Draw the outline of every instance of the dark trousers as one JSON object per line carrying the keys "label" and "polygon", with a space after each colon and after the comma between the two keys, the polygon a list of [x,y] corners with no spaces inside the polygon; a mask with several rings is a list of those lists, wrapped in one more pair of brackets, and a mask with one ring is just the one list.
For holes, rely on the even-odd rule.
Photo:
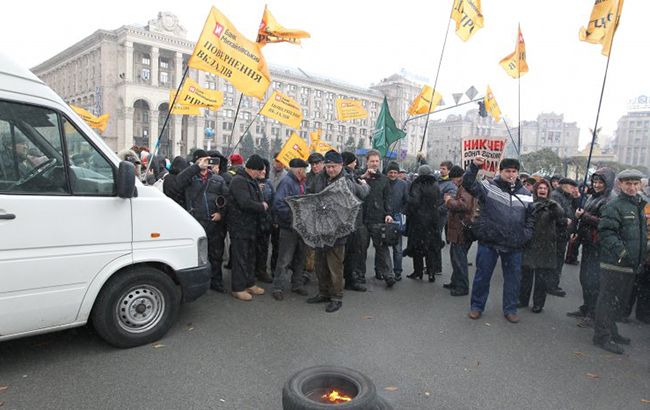
{"label": "dark trousers", "polygon": [[547,283],[547,289],[551,290],[559,288],[561,274],[562,270],[565,260],[565,256],[568,242],[563,240],[559,240],[557,244],[556,257],[556,268],[553,273],[549,276]]}
{"label": "dark trousers", "polygon": [[[402,264],[403,252],[403,248],[402,235],[400,234],[398,242],[396,245],[392,246],[392,252],[393,270],[396,275],[400,275],[403,271]],[[394,223],[398,224],[401,233],[401,228],[403,224],[403,216],[401,213],[393,214]]]}
{"label": "dark trousers", "polygon": [[345,246],[344,267],[344,278],[346,282],[353,282],[357,280],[357,276],[360,275],[359,270],[359,266],[362,261],[365,266],[365,260],[361,261],[362,250],[361,249],[363,241],[362,232],[358,229],[348,236]]}
{"label": "dark trousers", "polygon": [[281,228],[279,234],[279,239],[278,262],[275,272],[273,282],[273,291],[281,291],[286,287],[289,280],[289,268],[291,271],[291,281],[292,289],[297,289],[303,287],[302,277],[304,269],[306,256],[306,247],[302,239],[297,232],[292,229],[287,229]]}
{"label": "dark trousers", "polygon": [[257,237],[255,243],[255,275],[258,276],[264,275],[268,273],[267,266],[269,247],[270,235],[267,231],[266,233],[258,232]]}
{"label": "dark trousers", "polygon": [[255,275],[254,271],[255,259],[255,249],[254,238],[247,238],[231,237],[232,282],[232,292],[240,292],[255,285]]}
{"label": "dark trousers", "polygon": [[638,276],[637,285],[636,312],[636,319],[637,319],[645,323],[650,323],[650,265],[645,265],[645,272]]}
{"label": "dark trousers", "polygon": [[523,266],[521,270],[521,277],[519,299],[520,304],[528,306],[530,301],[531,291],[533,294],[533,306],[544,307],[546,298],[546,279],[553,271],[553,269],[542,269]]}
{"label": "dark trousers", "polygon": [[273,225],[271,233],[271,245],[272,249],[271,252],[271,271],[275,272],[277,265],[279,250],[279,243],[280,229],[278,225]]}
{"label": "dark trousers", "polygon": [[501,258],[502,269],[504,278],[503,291],[503,300],[502,302],[504,315],[516,313],[520,284],[522,251],[503,252],[479,243],[476,259],[476,271],[472,287],[471,300],[471,310],[476,311],[483,312],[488,298],[491,278],[498,259]]}
{"label": "dark trousers", "polygon": [[587,316],[593,318],[595,313],[595,309],[599,293],[600,281],[599,251],[596,245],[583,245],[582,250],[582,256],[580,270],[580,283],[582,288],[583,300],[583,304],[579,309]]}
{"label": "dark trousers", "polygon": [[413,262],[414,272],[417,276],[422,276],[425,270],[425,262],[426,264],[426,273],[431,275],[435,274],[435,269],[433,268],[436,264],[436,260],[435,251],[432,250],[427,252],[425,256],[412,256]]}
{"label": "dark trousers", "polygon": [[452,268],[451,283],[451,287],[458,290],[465,291],[469,290],[468,269],[468,263],[467,254],[472,244],[473,243],[468,241],[464,243],[451,243],[449,252]]}
{"label": "dark trousers", "polygon": [[341,301],[343,296],[343,268],[345,253],[345,245],[340,245],[332,248],[322,249],[317,249],[315,257],[315,269],[318,280],[319,294],[337,301]]}
{"label": "dark trousers", "polygon": [[622,318],[632,291],[636,277],[634,274],[607,270],[601,268],[600,277],[600,288],[595,311],[595,332],[593,340],[596,343],[606,343],[615,335],[619,335],[616,321]]}
{"label": "dark trousers", "polygon": [[369,224],[371,225],[361,227],[358,229],[366,232],[362,232],[362,240],[366,241],[362,244],[359,265],[357,266],[363,265],[363,269],[361,271],[365,277],[365,263],[367,256],[367,250],[370,245],[371,239],[375,250],[374,266],[375,268],[375,275],[385,278],[394,277],[394,273],[392,269],[392,262],[389,247],[386,245],[379,243],[372,238],[379,230],[378,224]]}
{"label": "dark trousers", "polygon": [[223,275],[222,268],[225,245],[226,229],[223,224],[210,221],[200,221],[200,223],[206,232],[206,236],[208,241],[208,258],[211,265],[211,271],[212,275],[211,280],[211,286],[223,286]]}

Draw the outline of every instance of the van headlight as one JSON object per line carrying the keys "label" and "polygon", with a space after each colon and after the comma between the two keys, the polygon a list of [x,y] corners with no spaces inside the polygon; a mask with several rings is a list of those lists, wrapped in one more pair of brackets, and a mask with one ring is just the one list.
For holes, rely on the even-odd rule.
{"label": "van headlight", "polygon": [[198,241],[198,266],[203,266],[207,264],[208,262],[208,241],[206,237],[200,237]]}

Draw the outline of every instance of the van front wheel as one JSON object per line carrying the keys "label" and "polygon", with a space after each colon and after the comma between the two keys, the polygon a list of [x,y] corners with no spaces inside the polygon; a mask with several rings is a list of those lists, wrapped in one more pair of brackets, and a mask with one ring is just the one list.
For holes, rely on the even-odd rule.
{"label": "van front wheel", "polygon": [[140,267],[123,272],[110,279],[99,294],[92,312],[92,318],[93,326],[102,338],[115,347],[127,348],[153,342],[160,339],[169,329],[173,323],[179,310],[180,300],[175,284],[166,274],[156,269],[148,267]]}

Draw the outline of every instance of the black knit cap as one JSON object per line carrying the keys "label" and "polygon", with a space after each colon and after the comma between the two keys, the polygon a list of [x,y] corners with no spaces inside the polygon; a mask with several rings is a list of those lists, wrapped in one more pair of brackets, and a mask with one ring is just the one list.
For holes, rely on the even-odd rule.
{"label": "black knit cap", "polygon": [[341,156],[343,161],[343,165],[347,166],[356,160],[357,160],[357,158],[354,153],[347,151],[341,152]]}
{"label": "black knit cap", "polygon": [[391,161],[388,165],[386,169],[386,173],[393,171],[399,172],[399,165],[397,162],[393,161]]}
{"label": "black knit cap", "polygon": [[453,165],[449,171],[449,178],[453,178],[462,177],[464,173],[464,172],[463,168],[457,165]]}
{"label": "black knit cap", "polygon": [[500,172],[501,170],[515,168],[518,172],[520,169],[520,163],[517,159],[511,158],[504,158],[500,163],[499,168]]}
{"label": "black knit cap", "polygon": [[331,150],[325,153],[324,160],[325,164],[341,164],[343,163],[343,159],[340,153],[339,153],[335,150]]}
{"label": "black knit cap", "polygon": [[578,185],[576,181],[570,178],[568,178],[564,177],[566,178],[562,178],[559,180],[559,184],[562,185],[566,184],[571,185],[575,187],[578,187]]}
{"label": "black knit cap", "polygon": [[201,149],[198,149],[194,151],[192,155],[192,162],[196,162],[198,159],[206,157],[209,157],[209,155],[205,150]]}
{"label": "black knit cap", "polygon": [[260,171],[265,169],[265,166],[264,161],[259,155],[255,154],[252,154],[246,162],[245,167],[249,169]]}
{"label": "black knit cap", "polygon": [[310,154],[308,158],[308,163],[311,164],[324,161],[324,159],[323,155],[317,152],[313,152],[315,153]]}

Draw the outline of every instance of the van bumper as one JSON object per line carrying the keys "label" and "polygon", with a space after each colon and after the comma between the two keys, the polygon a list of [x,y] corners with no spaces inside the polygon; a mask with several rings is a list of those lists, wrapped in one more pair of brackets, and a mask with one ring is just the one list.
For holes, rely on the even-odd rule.
{"label": "van bumper", "polygon": [[194,301],[205,293],[209,288],[211,280],[211,266],[209,263],[203,266],[184,269],[176,271],[176,276],[182,288],[182,302],[185,303]]}

